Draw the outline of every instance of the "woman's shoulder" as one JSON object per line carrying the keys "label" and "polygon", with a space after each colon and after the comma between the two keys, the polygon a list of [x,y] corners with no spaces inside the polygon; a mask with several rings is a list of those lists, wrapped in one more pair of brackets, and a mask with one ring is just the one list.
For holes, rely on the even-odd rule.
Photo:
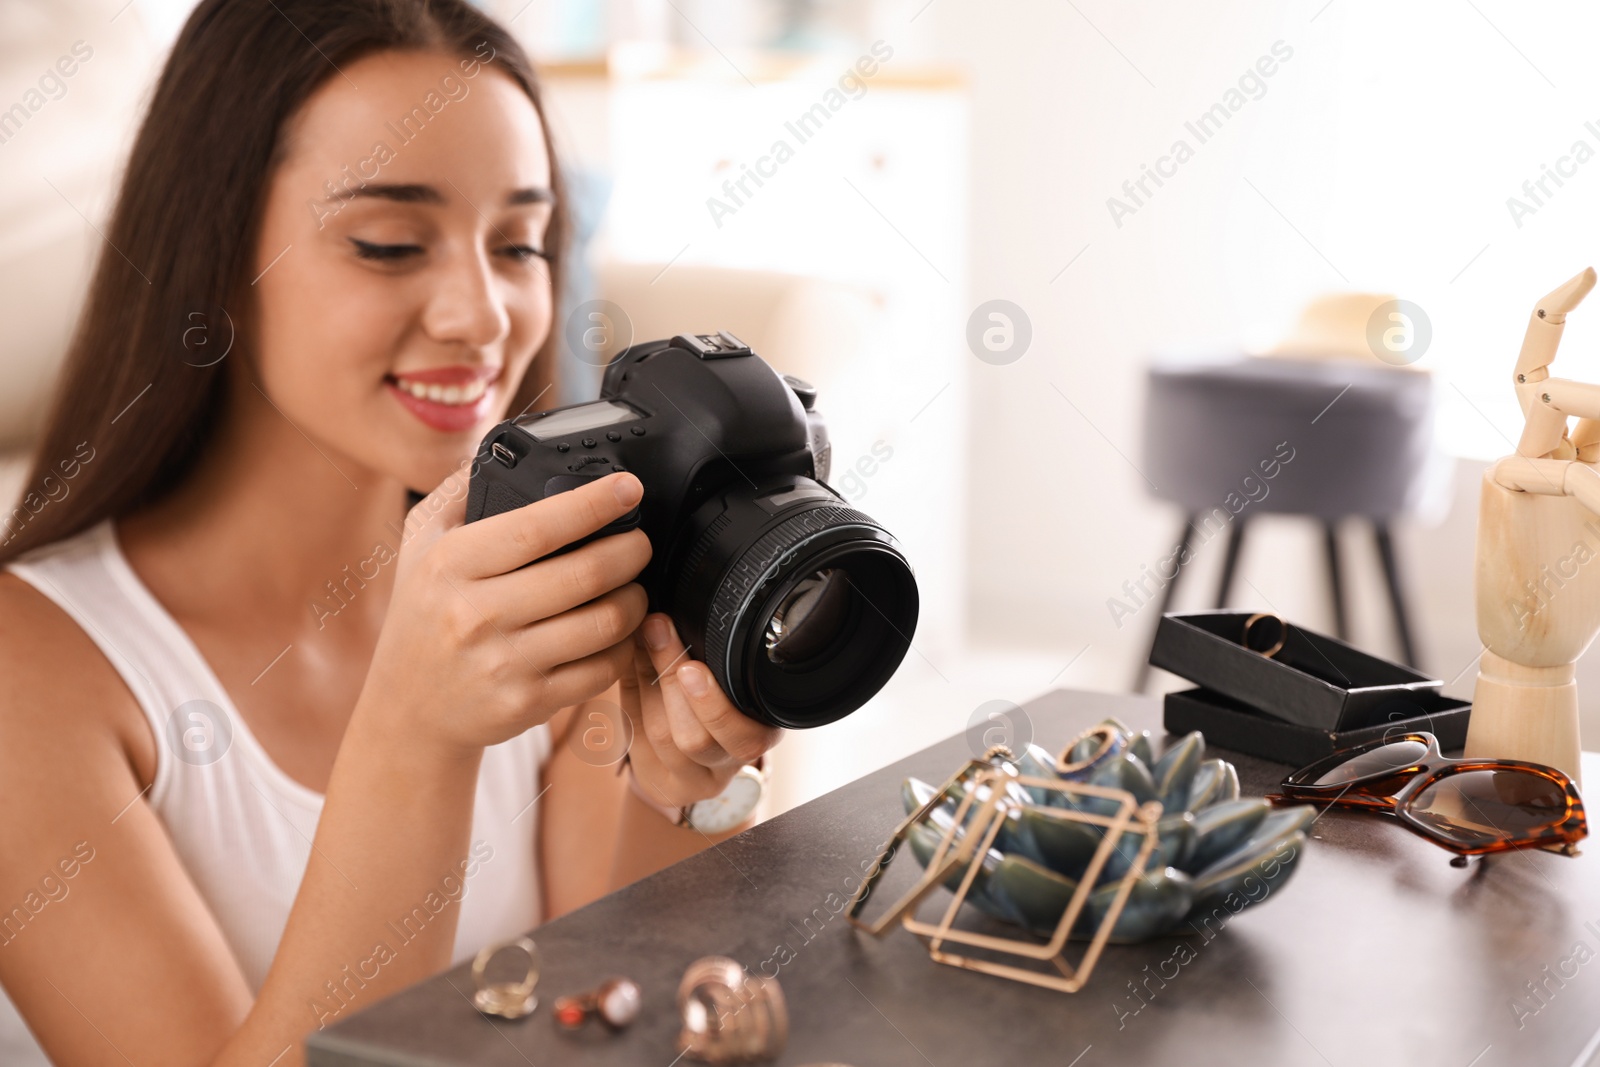
{"label": "woman's shoulder", "polygon": [[142,780],[149,782],[155,766],[155,741],[134,697],[108,659],[86,632],[55,602],[12,572],[0,570],[0,679],[0,755],[0,766],[15,760],[50,763],[83,744],[111,741],[121,744]]}

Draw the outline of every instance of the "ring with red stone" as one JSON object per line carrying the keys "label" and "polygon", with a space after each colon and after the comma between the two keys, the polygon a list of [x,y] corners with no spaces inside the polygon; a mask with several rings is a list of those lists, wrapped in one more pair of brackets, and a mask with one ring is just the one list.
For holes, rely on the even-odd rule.
{"label": "ring with red stone", "polygon": [[560,997],[555,1002],[553,1011],[558,1025],[567,1030],[577,1030],[592,1016],[598,1017],[609,1029],[616,1031],[628,1027],[638,1016],[642,1003],[642,994],[637,984],[628,978],[617,976],[606,979],[593,990],[579,994]]}

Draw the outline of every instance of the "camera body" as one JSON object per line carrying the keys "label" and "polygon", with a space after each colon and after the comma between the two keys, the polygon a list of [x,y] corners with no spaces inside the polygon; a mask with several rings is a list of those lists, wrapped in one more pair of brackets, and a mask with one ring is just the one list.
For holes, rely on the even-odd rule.
{"label": "camera body", "polygon": [[909,565],[886,530],[849,506],[826,484],[830,455],[826,424],[814,408],[816,391],[801,380],[779,374],[737,338],[724,331],[635,344],[618,355],[606,368],[599,400],[509,419],[486,435],[467,500],[467,522],[508,511],[625,469],[640,478],[645,494],[633,513],[575,544],[637,527],[650,538],[655,553],[640,578],[654,610],[668,612],[692,654],[705,661],[735,704],[753,718],[790,728],[820,725],[853,711],[886,681],[906,653],[916,621],[917,593]]}

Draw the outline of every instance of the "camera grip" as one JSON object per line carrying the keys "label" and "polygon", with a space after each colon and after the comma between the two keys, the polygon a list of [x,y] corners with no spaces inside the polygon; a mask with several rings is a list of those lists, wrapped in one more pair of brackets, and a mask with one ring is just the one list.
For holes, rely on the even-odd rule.
{"label": "camera grip", "polygon": [[[550,553],[545,559],[572,551],[598,539],[638,528],[641,520],[640,506],[636,505],[629,512],[601,528]],[[569,474],[556,475],[546,481],[542,499],[548,499],[560,493],[567,492],[609,476],[610,472],[593,475]]]}

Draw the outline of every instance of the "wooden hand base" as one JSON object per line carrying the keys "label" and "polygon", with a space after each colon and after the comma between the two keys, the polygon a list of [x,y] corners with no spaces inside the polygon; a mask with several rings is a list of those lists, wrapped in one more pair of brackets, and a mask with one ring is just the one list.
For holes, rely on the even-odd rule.
{"label": "wooden hand base", "polygon": [[1521,760],[1547,765],[1563,771],[1581,786],[1581,756],[1575,663],[1548,667],[1525,667],[1485,650],[1480,666],[1464,755]]}

